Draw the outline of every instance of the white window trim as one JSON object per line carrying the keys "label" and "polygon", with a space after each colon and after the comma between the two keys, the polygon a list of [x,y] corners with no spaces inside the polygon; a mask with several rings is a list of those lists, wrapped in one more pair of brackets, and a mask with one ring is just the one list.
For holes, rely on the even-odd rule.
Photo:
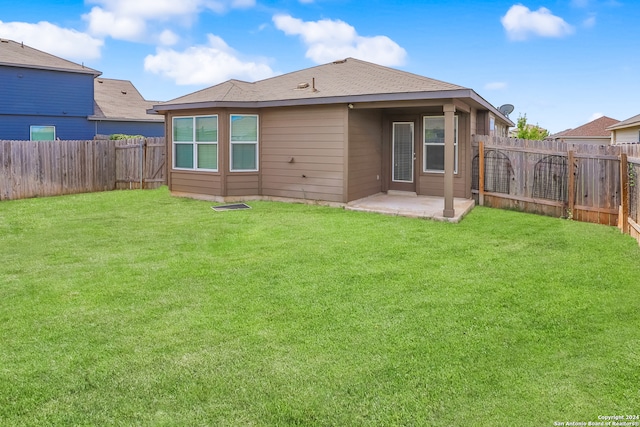
{"label": "white window trim", "polygon": [[[424,141],[425,123],[426,119],[431,118],[443,118],[444,120],[445,115],[438,115],[436,116],[423,116],[422,130],[423,158],[422,160],[423,164],[423,173],[435,173],[444,174],[444,170],[439,170],[427,169],[427,160],[426,153],[427,153],[426,146],[440,146],[444,147],[445,143],[427,143]],[[458,174],[458,156],[459,158],[458,149],[458,136],[459,132],[458,123],[458,115],[454,115],[454,174]]]}
{"label": "white window trim", "polygon": [[[259,171],[259,136],[260,132],[259,121],[259,114],[230,114],[229,119],[229,168],[230,172],[255,172]],[[256,141],[232,141],[232,125],[233,117],[256,117]],[[237,145],[255,145],[256,167],[255,169],[233,169],[233,145]]]}
{"label": "white window trim", "polygon": [[[209,114],[207,115],[200,115],[178,116],[172,117],[172,168],[176,170],[184,170],[191,171],[193,170],[211,172],[218,172],[219,168],[219,131],[220,125],[218,114]],[[218,137],[216,141],[202,141],[196,142],[196,134],[197,130],[195,124],[196,118],[200,117],[216,117],[217,125],[216,133]],[[215,145],[216,147],[217,168],[213,169],[209,168],[197,168],[197,145]],[[193,123],[193,128],[192,141],[174,141],[173,130],[175,119],[179,119],[182,118],[191,118]],[[178,167],[176,166],[175,145],[184,145],[189,144],[193,145],[193,168]]]}
{"label": "white window trim", "polygon": [[39,141],[44,141],[42,140],[33,140],[33,129],[34,127],[41,128],[53,128],[53,138],[52,140],[56,141],[56,126],[54,125],[30,125],[30,141],[34,141],[38,142]]}

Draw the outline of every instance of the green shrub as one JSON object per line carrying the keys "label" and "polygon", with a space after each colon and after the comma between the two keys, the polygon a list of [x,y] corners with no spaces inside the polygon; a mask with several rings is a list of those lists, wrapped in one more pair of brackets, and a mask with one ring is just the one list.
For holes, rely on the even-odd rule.
{"label": "green shrub", "polygon": [[137,135],[117,134],[112,134],[109,139],[111,140],[115,140],[134,139],[144,139],[145,137],[141,135]]}

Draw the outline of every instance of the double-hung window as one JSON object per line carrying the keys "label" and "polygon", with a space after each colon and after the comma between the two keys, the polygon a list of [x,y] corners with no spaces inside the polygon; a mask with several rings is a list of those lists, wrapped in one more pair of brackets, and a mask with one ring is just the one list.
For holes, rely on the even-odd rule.
{"label": "double-hung window", "polygon": [[56,139],[55,132],[55,126],[47,126],[32,125],[30,128],[30,141],[52,141]]}
{"label": "double-hung window", "polygon": [[[444,173],[444,164],[445,138],[444,134],[445,122],[444,116],[426,116],[423,118],[424,138],[424,148],[423,171],[440,173]],[[454,116],[454,173],[458,172],[458,116]]]}
{"label": "double-hung window", "polygon": [[173,167],[176,169],[185,169],[214,171],[218,170],[218,115],[212,115],[210,116],[178,117],[174,117],[172,122],[173,134]]}
{"label": "double-hung window", "polygon": [[258,171],[258,115],[231,115],[230,120],[230,170],[234,172],[251,171]]}

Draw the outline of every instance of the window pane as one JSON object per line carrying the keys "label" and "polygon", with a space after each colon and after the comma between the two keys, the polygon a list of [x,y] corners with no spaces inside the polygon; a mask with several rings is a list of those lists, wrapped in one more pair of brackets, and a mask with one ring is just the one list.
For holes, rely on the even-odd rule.
{"label": "window pane", "polygon": [[231,141],[257,141],[257,122],[258,116],[237,116],[231,115]]}
{"label": "window pane", "polygon": [[186,168],[193,169],[193,144],[175,144],[175,167],[180,168]]}
{"label": "window pane", "polygon": [[196,117],[196,142],[217,142],[217,133],[218,129],[217,116],[211,116],[207,117]]}
{"label": "window pane", "polygon": [[231,166],[232,170],[257,170],[256,156],[256,152],[257,144],[232,144],[232,164]]}
{"label": "window pane", "polygon": [[444,117],[426,117],[424,120],[424,133],[425,131],[424,142],[427,143],[437,143],[444,144]]}
{"label": "window pane", "polygon": [[173,118],[173,142],[189,142],[193,141],[193,119],[190,117],[183,118]]}
{"label": "window pane", "polygon": [[55,126],[30,126],[31,140],[34,141],[51,141],[55,140]]}
{"label": "window pane", "polygon": [[444,171],[444,145],[425,145],[426,165],[426,169],[429,170]]}
{"label": "window pane", "polygon": [[197,150],[198,168],[205,169],[217,169],[217,144],[198,144]]}

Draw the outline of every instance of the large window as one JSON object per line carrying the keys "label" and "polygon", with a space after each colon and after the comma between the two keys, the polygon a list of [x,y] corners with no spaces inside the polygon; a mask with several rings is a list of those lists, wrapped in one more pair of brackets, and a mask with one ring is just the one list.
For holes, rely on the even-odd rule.
{"label": "large window", "polygon": [[173,167],[177,169],[193,169],[200,170],[217,171],[218,167],[218,118],[215,114],[211,116],[181,117],[173,117]]}
{"label": "large window", "polygon": [[[444,153],[445,149],[444,136],[445,119],[444,116],[424,116],[424,161],[423,168],[424,172],[435,172],[444,173]],[[454,116],[454,173],[458,172],[458,117]]]}
{"label": "large window", "polygon": [[30,127],[30,141],[52,141],[56,139],[55,132],[55,126],[42,126],[34,125]]}
{"label": "large window", "polygon": [[258,115],[231,115],[230,120],[230,157],[231,171],[258,171]]}

